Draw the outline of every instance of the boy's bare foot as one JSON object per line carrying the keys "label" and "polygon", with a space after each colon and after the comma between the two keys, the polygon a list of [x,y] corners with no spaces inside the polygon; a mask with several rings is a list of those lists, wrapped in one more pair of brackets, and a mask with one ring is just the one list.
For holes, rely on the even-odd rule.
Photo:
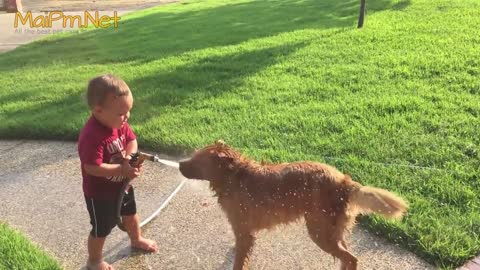
{"label": "boy's bare foot", "polygon": [[139,240],[131,243],[131,246],[134,248],[140,249],[147,252],[156,252],[158,251],[158,247],[155,241],[141,237],[140,236]]}
{"label": "boy's bare foot", "polygon": [[89,262],[91,261],[87,262],[87,269],[90,270],[114,270],[113,266],[112,266],[104,261],[98,262]]}

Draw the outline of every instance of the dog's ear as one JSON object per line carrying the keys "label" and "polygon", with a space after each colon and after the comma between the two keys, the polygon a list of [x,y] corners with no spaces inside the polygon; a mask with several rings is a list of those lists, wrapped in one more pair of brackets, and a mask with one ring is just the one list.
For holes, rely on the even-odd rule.
{"label": "dog's ear", "polygon": [[218,155],[219,158],[226,160],[228,159],[233,160],[233,158],[228,156],[225,152],[219,152]]}
{"label": "dog's ear", "polygon": [[231,167],[233,162],[233,157],[228,156],[226,153],[222,152],[218,152],[218,154],[217,155],[221,162],[229,167]]}

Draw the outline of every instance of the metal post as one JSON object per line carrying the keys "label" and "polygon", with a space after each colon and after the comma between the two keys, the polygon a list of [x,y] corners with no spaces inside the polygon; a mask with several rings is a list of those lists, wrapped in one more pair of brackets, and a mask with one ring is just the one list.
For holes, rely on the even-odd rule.
{"label": "metal post", "polygon": [[357,28],[362,28],[364,23],[365,14],[366,6],[366,0],[361,0],[360,7],[360,12],[358,22]]}

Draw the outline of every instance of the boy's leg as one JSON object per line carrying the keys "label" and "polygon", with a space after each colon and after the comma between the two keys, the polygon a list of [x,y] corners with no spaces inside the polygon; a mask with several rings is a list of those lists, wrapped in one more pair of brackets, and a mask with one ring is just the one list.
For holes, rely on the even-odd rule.
{"label": "boy's leg", "polygon": [[88,248],[88,252],[89,258],[88,256],[87,266],[89,270],[114,270],[114,268],[110,265],[108,263],[104,262],[102,256],[102,252],[104,244],[106,237],[94,237],[90,234],[89,233],[87,248]]}
{"label": "boy's leg", "polygon": [[158,247],[155,241],[148,239],[142,237],[141,233],[139,217],[136,213],[136,205],[133,188],[131,187],[128,192],[128,193],[124,198],[121,211],[123,224],[130,238],[132,247],[137,248],[144,250],[148,252],[154,252],[158,251]]}
{"label": "boy's leg", "polygon": [[104,244],[106,238],[104,237],[94,237],[90,234],[89,234],[87,246],[88,248],[88,252],[89,258],[87,259],[91,262],[98,262],[102,260],[102,252]]}
{"label": "boy's leg", "polygon": [[158,247],[155,241],[145,238],[141,236],[141,232],[139,218],[137,214],[127,216],[122,216],[123,222],[124,225],[130,238],[132,247],[137,248],[144,250],[148,252],[158,252]]}
{"label": "boy's leg", "polygon": [[87,269],[92,270],[112,270],[115,268],[103,261],[102,254],[103,248],[106,238],[110,233],[115,223],[114,215],[115,203],[114,201],[97,200],[95,199],[86,197],[87,208],[90,216],[90,222],[92,226],[87,243],[88,254]]}

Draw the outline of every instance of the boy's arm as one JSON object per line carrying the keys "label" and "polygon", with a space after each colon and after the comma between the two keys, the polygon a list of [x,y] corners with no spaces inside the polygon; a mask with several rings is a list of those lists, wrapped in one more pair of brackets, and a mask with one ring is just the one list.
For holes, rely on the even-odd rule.
{"label": "boy's arm", "polygon": [[111,164],[103,163],[99,165],[85,164],[84,167],[85,171],[89,174],[94,176],[101,177],[119,176],[123,175],[124,171],[122,168],[122,164]]}
{"label": "boy's arm", "polygon": [[[91,175],[99,177],[124,176],[132,179],[139,175],[139,170],[130,166],[127,159],[120,164],[111,164],[103,163],[103,154],[105,147],[105,143],[94,136],[93,138],[80,144],[79,149],[79,153],[81,161],[84,165],[83,166],[85,172]],[[131,143],[135,138],[129,137],[130,140],[127,144],[125,151],[128,156],[135,150],[136,152],[137,145],[135,140],[135,143]]]}
{"label": "boy's arm", "polygon": [[136,139],[133,139],[127,143],[126,152],[126,157],[128,157],[133,153],[137,152],[138,150],[138,144]]}
{"label": "boy's arm", "polygon": [[134,153],[138,151],[138,144],[136,138],[136,136],[128,123],[125,123],[123,127],[124,131],[124,133],[126,136],[126,158],[128,159],[132,153]]}
{"label": "boy's arm", "polygon": [[[137,176],[138,170],[134,170],[135,168],[130,167],[127,162],[127,160],[122,164],[111,164],[103,163],[99,165],[94,165],[86,164],[84,165],[85,171],[89,174],[99,177],[119,176],[124,175],[122,176],[127,176],[132,179],[132,176]],[[137,152],[138,148],[138,144],[136,138],[127,144],[125,156],[128,160],[131,154]]]}
{"label": "boy's arm", "polygon": [[100,177],[121,176],[125,176],[130,179],[134,179],[140,175],[140,168],[134,168],[127,164],[109,164],[103,163],[99,165],[84,164],[84,168],[87,173],[94,176]]}

